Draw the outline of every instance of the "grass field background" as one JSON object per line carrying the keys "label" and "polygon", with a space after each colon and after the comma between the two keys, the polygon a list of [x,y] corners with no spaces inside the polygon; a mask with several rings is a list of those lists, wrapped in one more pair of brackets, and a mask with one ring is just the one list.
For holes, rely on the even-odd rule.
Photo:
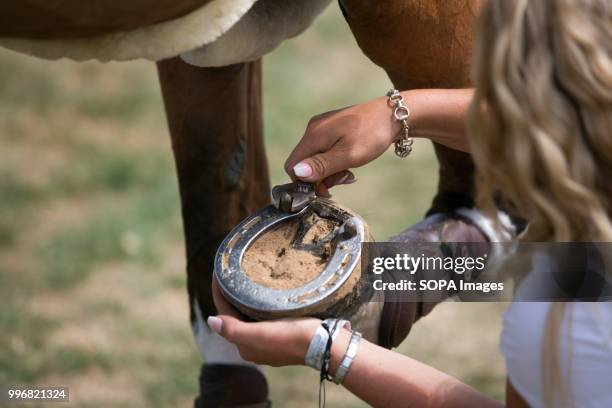
{"label": "grass field background", "polygon": [[[185,286],[185,265],[178,192],[165,119],[154,64],[142,61],[110,64],[41,61],[6,51],[0,51],[0,385],[63,385],[71,388],[71,407],[149,407],[190,406],[196,391],[200,360],[190,334]],[[288,41],[264,60],[264,100],[266,140],[273,183],[286,181],[281,164],[302,134],[308,119],[315,114],[380,96],[391,86],[384,73],[362,55],[335,4],[330,7],[311,29],[298,38]],[[399,350],[454,375],[498,399],[503,398],[503,364],[497,348],[502,305],[446,303],[420,322]],[[435,158],[428,142],[418,141],[412,156],[403,162],[389,152],[376,162],[355,171],[360,182],[335,190],[334,198],[362,214],[380,241],[419,220],[426,211],[437,182]],[[304,407],[316,404],[317,375],[307,368],[268,369],[273,399],[278,407]],[[328,384],[328,407],[358,407],[364,404],[340,388]]]}

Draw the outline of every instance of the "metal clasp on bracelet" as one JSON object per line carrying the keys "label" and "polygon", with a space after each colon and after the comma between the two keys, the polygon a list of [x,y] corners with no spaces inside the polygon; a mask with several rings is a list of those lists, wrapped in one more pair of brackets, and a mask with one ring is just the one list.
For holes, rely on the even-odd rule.
{"label": "metal clasp on bracelet", "polygon": [[412,151],[413,140],[409,135],[409,129],[408,120],[410,116],[410,110],[404,103],[404,99],[400,92],[395,89],[391,89],[386,95],[388,98],[388,103],[393,109],[393,116],[402,126],[398,139],[394,142],[395,146],[395,154],[401,158],[407,157]]}

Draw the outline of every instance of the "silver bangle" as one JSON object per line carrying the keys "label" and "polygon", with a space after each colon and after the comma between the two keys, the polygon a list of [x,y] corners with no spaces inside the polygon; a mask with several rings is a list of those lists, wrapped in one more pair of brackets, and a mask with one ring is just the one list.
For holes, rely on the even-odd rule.
{"label": "silver bangle", "polygon": [[351,329],[351,325],[350,321],[343,319],[329,318],[324,320],[330,328],[330,332],[332,336],[332,341],[336,339],[341,329],[346,328],[349,330]]}
{"label": "silver bangle", "polygon": [[413,140],[409,135],[409,129],[408,120],[410,116],[410,110],[404,103],[404,99],[400,92],[396,89],[392,89],[385,94],[388,98],[388,103],[393,109],[393,115],[394,119],[401,123],[402,127],[400,131],[400,135],[394,143],[395,145],[395,154],[401,158],[406,158],[412,151]]}
{"label": "silver bangle", "polygon": [[313,337],[310,342],[307,352],[305,356],[305,364],[310,367],[318,371],[320,371],[323,364],[323,358],[326,346],[329,338],[329,334],[321,324],[317,329]]}
{"label": "silver bangle", "polygon": [[348,320],[340,319],[325,319],[324,323],[329,327],[329,332],[321,325],[317,327],[317,329],[313,337],[310,342],[308,349],[305,356],[305,364],[310,367],[318,371],[322,369],[324,355],[329,336],[331,335],[333,341],[338,335],[342,328],[346,328],[350,329],[350,323]]}
{"label": "silver bangle", "polygon": [[352,331],[350,340],[346,351],[341,363],[338,367],[335,375],[333,379],[334,383],[338,384],[342,383],[357,353],[358,347],[362,336],[360,332]]}

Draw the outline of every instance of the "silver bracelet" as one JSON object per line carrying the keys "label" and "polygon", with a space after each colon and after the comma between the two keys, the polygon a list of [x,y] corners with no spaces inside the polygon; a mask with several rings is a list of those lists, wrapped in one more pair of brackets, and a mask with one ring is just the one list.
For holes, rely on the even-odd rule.
{"label": "silver bracelet", "polygon": [[318,371],[320,371],[323,365],[323,359],[327,343],[329,339],[329,334],[321,324],[317,329],[313,337],[310,342],[307,352],[305,356],[305,364],[310,367]]}
{"label": "silver bracelet", "polygon": [[317,327],[317,329],[309,345],[305,358],[305,364],[310,367],[318,371],[322,368],[325,350],[330,334],[333,342],[342,328],[346,327],[350,330],[350,323],[348,320],[340,319],[329,319],[325,319],[324,323],[329,327],[329,332],[321,325]]}
{"label": "silver bracelet", "polygon": [[401,134],[395,142],[395,154],[401,158],[406,158],[412,151],[413,139],[409,135],[409,129],[408,120],[410,116],[410,110],[404,103],[404,99],[400,92],[395,89],[391,89],[386,95],[388,98],[388,103],[393,109],[393,117],[402,124]]}
{"label": "silver bracelet", "polygon": [[358,347],[362,336],[360,332],[352,331],[350,340],[346,351],[341,363],[338,367],[335,375],[333,379],[334,383],[338,384],[342,383],[357,353]]}
{"label": "silver bracelet", "polygon": [[343,319],[329,318],[324,320],[325,324],[326,322],[329,328],[330,326],[330,332],[332,335],[332,341],[336,339],[338,335],[342,328],[346,328],[349,330],[351,329],[351,325],[350,321]]}

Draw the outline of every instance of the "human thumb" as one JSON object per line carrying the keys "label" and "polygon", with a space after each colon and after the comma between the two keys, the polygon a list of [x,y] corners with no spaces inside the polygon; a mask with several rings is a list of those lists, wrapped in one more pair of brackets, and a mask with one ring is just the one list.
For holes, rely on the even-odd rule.
{"label": "human thumb", "polygon": [[293,166],[293,172],[296,177],[302,181],[313,182],[320,181],[338,172],[349,168],[349,167],[342,158],[337,156],[333,150],[331,150],[326,152],[317,154],[301,161]]}
{"label": "human thumb", "polygon": [[242,337],[250,332],[249,325],[231,316],[225,315],[219,315],[217,316],[209,316],[207,319],[207,323],[209,328],[229,341],[233,343],[239,341]]}

